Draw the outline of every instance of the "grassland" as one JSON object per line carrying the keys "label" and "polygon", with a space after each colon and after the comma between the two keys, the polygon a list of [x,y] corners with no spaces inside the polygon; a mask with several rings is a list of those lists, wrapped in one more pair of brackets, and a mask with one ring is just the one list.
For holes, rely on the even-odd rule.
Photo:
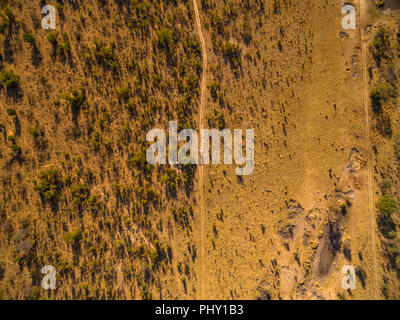
{"label": "grassland", "polygon": [[[400,45],[399,13],[376,8],[375,3],[354,1],[360,19],[357,30],[342,30],[342,2],[334,0],[197,0],[198,17],[192,0],[57,1],[57,30],[41,29],[43,1],[2,1],[0,10],[0,299],[399,299],[400,262],[398,228],[400,137],[398,88]],[[255,170],[251,176],[236,177],[235,166],[150,166],[146,160],[146,132],[156,127],[168,130],[168,121],[177,121],[180,128],[255,128]],[[42,266],[53,265],[57,271],[57,290],[42,290]],[[357,275],[357,290],[343,290],[341,269],[346,265],[354,265]]]}

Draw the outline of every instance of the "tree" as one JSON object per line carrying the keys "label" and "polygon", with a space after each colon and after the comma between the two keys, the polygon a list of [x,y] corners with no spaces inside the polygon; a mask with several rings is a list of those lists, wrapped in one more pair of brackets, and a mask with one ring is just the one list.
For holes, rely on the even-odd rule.
{"label": "tree", "polygon": [[387,195],[382,195],[384,196],[381,196],[376,204],[376,206],[382,214],[386,216],[390,216],[392,214],[397,211],[398,207],[396,200],[394,200],[391,196]]}

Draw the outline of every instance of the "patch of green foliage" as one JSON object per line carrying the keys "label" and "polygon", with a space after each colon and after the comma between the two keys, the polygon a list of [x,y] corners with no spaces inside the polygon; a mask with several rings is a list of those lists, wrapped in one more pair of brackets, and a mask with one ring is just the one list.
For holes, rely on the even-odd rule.
{"label": "patch of green foliage", "polygon": [[62,96],[66,101],[71,108],[75,111],[79,109],[86,99],[85,93],[84,93],[83,89],[77,90],[79,89],[75,89],[71,91],[66,93]]}
{"label": "patch of green foliage", "polygon": [[62,41],[57,45],[57,53],[65,56],[71,51],[69,38],[67,33],[65,32],[64,32],[62,37]]}
{"label": "patch of green foliage", "polygon": [[72,200],[74,204],[81,204],[85,202],[88,198],[90,193],[89,187],[87,185],[80,183],[78,184],[73,184],[71,187]]}
{"label": "patch of green foliage", "polygon": [[82,238],[82,231],[79,229],[76,230],[69,233],[65,234],[64,239],[67,243],[72,244],[77,244]]}
{"label": "patch of green foliage", "polygon": [[38,191],[43,198],[49,201],[55,200],[61,188],[61,181],[59,177],[59,174],[57,170],[51,168],[40,172],[38,176],[39,180],[39,182],[35,185],[34,189]]}
{"label": "patch of green foliage", "polygon": [[47,35],[47,39],[50,43],[55,44],[57,43],[58,32],[56,31],[52,31]]}
{"label": "patch of green foliage", "polygon": [[0,33],[3,34],[4,34],[7,29],[9,29],[14,21],[14,16],[10,9],[8,8],[7,7],[4,11],[4,13],[0,13]]}
{"label": "patch of green foliage", "polygon": [[376,206],[381,213],[386,216],[390,216],[391,215],[395,212],[397,211],[398,207],[396,200],[391,197],[392,196],[386,195],[382,195],[384,196],[381,196],[376,204]]}
{"label": "patch of green foliage", "polygon": [[12,70],[8,70],[0,72],[0,83],[8,88],[16,88],[20,86],[20,80],[19,76],[15,74]]}
{"label": "patch of green foliage", "polygon": [[109,67],[109,68],[114,69],[117,67],[115,54],[112,45],[110,43],[106,45],[104,43],[97,41],[94,42],[95,45],[94,54],[96,58],[99,62],[104,64]]}
{"label": "patch of green foliage", "polygon": [[24,41],[32,46],[35,46],[37,41],[37,40],[34,35],[28,33],[24,33],[26,34],[23,34],[23,39]]}
{"label": "patch of green foliage", "polygon": [[384,27],[380,27],[378,31],[373,40],[372,45],[370,48],[370,50],[378,66],[380,66],[381,60],[389,57],[390,43],[389,33]]}

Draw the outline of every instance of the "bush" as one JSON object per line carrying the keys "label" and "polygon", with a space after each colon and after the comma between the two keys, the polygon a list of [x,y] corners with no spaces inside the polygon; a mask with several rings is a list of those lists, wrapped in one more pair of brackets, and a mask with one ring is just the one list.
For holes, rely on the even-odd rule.
{"label": "bush", "polygon": [[161,30],[157,31],[158,41],[158,45],[161,47],[168,49],[170,45],[172,38],[172,32],[170,29],[166,28],[162,28]]}
{"label": "bush", "polygon": [[94,55],[98,61],[106,65],[112,69],[114,69],[117,67],[115,53],[110,43],[106,45],[100,42],[96,41],[94,42],[95,46]]}
{"label": "bush", "polygon": [[386,4],[386,0],[376,0],[376,7],[379,8],[383,8],[385,5]]}
{"label": "bush", "polygon": [[85,202],[88,198],[90,193],[89,188],[87,185],[83,184],[79,183],[81,184],[75,184],[71,186],[71,192],[73,200],[72,199],[73,203],[77,204],[81,204]]}
{"label": "bush", "polygon": [[38,176],[39,178],[39,182],[36,186],[35,184],[34,190],[37,190],[43,198],[49,201],[51,201],[55,199],[56,198],[61,187],[61,180],[60,180],[58,172],[54,169],[47,169],[49,170],[41,171]]}
{"label": "bush", "polygon": [[47,39],[50,43],[55,44],[57,43],[57,39],[58,33],[57,31],[53,31],[49,33],[47,37]]}
{"label": "bush", "polygon": [[379,84],[379,85],[372,89],[370,93],[370,96],[372,103],[373,110],[377,113],[379,113],[383,110],[381,106],[382,102],[386,102],[389,98],[398,96],[397,95],[397,88],[389,84]]}
{"label": "bush", "polygon": [[63,41],[57,45],[57,53],[61,55],[67,55],[70,51],[70,44],[68,35],[65,31],[63,34]]}
{"label": "bush", "polygon": [[232,68],[238,68],[241,64],[240,52],[239,45],[235,44],[231,44],[230,42],[226,41],[227,42],[223,43],[221,49],[224,56],[229,59]]}
{"label": "bush", "polygon": [[82,231],[79,229],[75,230],[75,231],[65,234],[64,239],[67,243],[72,244],[77,244],[82,238]]}
{"label": "bush", "polygon": [[392,181],[389,179],[386,178],[382,180],[381,184],[381,188],[385,190],[387,189],[391,189],[392,185]]}
{"label": "bush", "polygon": [[218,93],[220,90],[220,84],[217,82],[211,82],[210,84],[209,82],[208,88],[210,91],[211,95],[213,99],[216,99],[218,95]]}
{"label": "bush", "polygon": [[130,89],[127,87],[121,87],[116,90],[116,91],[119,98],[126,100],[129,98],[130,93]]}
{"label": "bush", "polygon": [[8,8],[6,8],[4,13],[0,13],[0,19],[1,17],[0,24],[0,33],[4,34],[7,29],[10,28],[14,20],[14,16],[10,9]]}
{"label": "bush", "polygon": [[37,41],[35,37],[31,34],[26,33],[24,34],[23,35],[23,39],[24,41],[32,46],[35,46]]}
{"label": "bush", "polygon": [[70,92],[65,93],[63,96],[63,98],[67,101],[68,105],[72,108],[73,111],[77,111],[84,102],[86,99],[86,97],[84,92],[82,89],[80,90],[75,89]]}
{"label": "bush", "polygon": [[20,79],[18,75],[14,74],[15,73],[11,70],[7,70],[9,71],[4,71],[0,72],[0,84],[7,87],[8,88],[15,88],[19,87],[20,83]]}
{"label": "bush", "polygon": [[15,144],[14,143],[11,147],[11,148],[14,152],[18,154],[19,153],[21,152],[21,147]]}
{"label": "bush", "polygon": [[389,33],[384,27],[380,27],[374,39],[370,48],[371,51],[377,65],[380,66],[380,63],[382,59],[387,57],[388,56],[388,52],[390,48],[390,44]]}
{"label": "bush", "polygon": [[38,129],[36,128],[31,128],[29,131],[30,134],[35,138],[37,138],[39,135]]}
{"label": "bush", "polygon": [[10,116],[15,116],[16,115],[16,111],[13,109],[7,109],[7,114]]}
{"label": "bush", "polygon": [[394,200],[391,196],[387,195],[382,195],[384,196],[381,196],[376,204],[376,206],[381,213],[386,216],[389,216],[395,212],[396,212],[398,207],[397,204],[396,200]]}
{"label": "bush", "polygon": [[393,230],[392,230],[388,232],[388,238],[393,239],[397,238],[397,232]]}

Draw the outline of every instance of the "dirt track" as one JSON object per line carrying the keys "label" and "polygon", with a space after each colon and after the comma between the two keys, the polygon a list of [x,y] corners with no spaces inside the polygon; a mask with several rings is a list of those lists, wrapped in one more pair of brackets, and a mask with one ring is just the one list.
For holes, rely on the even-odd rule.
{"label": "dirt track", "polygon": [[364,86],[364,97],[365,119],[365,129],[366,145],[368,156],[367,164],[368,176],[368,214],[370,222],[371,244],[372,245],[373,265],[374,298],[377,299],[378,297],[377,262],[376,247],[375,231],[374,216],[373,206],[374,208],[373,198],[373,194],[372,185],[373,181],[372,174],[372,154],[370,134],[369,104],[369,100],[367,72],[367,40],[363,32],[363,19],[368,6],[365,0],[360,0],[360,20],[359,24],[360,28],[360,33],[362,45],[362,62]]}
{"label": "dirt track", "polygon": [[[193,0],[193,3],[195,14],[196,23],[198,31],[202,49],[203,69],[202,73],[201,90],[201,97],[199,111],[199,129],[201,130],[203,127],[204,105],[206,83],[207,63],[207,53],[206,46],[204,38],[202,31],[201,22],[198,8],[196,0]],[[204,223],[205,225],[204,216],[204,166],[200,164],[199,171],[200,208],[201,230],[201,299],[204,300],[205,298],[205,262],[204,251],[205,253],[204,244]]]}

